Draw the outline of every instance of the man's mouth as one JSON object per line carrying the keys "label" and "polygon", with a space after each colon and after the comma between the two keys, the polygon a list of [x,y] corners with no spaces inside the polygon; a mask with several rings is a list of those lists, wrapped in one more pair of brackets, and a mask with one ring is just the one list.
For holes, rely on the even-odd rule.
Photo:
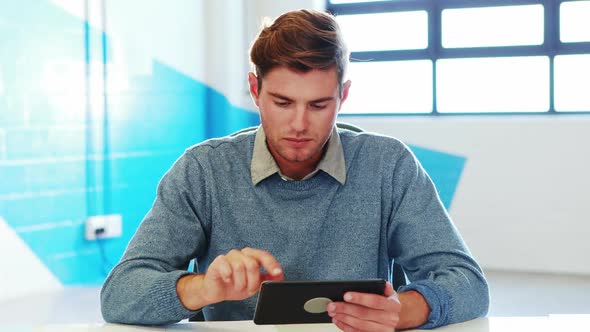
{"label": "man's mouth", "polygon": [[296,148],[301,148],[305,146],[310,142],[312,141],[311,139],[307,138],[287,138],[283,139],[288,143],[289,146]]}

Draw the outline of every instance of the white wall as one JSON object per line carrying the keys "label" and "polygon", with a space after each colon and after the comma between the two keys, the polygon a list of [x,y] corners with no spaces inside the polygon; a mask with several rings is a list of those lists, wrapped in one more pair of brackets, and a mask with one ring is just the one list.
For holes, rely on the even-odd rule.
{"label": "white wall", "polygon": [[[590,243],[587,239],[590,235],[590,149],[587,145],[590,140],[590,116],[487,116],[422,117],[347,117],[342,120],[357,124],[367,130],[395,136],[409,143],[465,156],[467,162],[450,211],[453,218],[473,253],[483,266],[489,269],[535,271],[590,275]],[[254,37],[263,16],[275,17],[285,11],[301,8],[323,9],[324,1],[310,0],[302,1],[288,0],[282,1],[258,0],[247,2],[246,9],[250,24],[249,41]]]}
{"label": "white wall", "polygon": [[483,266],[490,269],[538,271],[580,274],[590,274],[590,240],[590,147],[590,116],[492,116],[422,117],[347,117],[343,119],[369,130],[398,137],[407,143],[449,152],[467,157],[467,162],[450,211],[454,220],[474,254]]}
{"label": "white wall", "polygon": [[41,292],[48,292],[60,290],[63,288],[61,284],[11,227],[10,228],[4,219],[0,215],[0,302],[6,301],[16,298]]}
{"label": "white wall", "polygon": [[[590,139],[590,116],[494,116],[490,117],[458,116],[454,117],[346,117],[345,121],[353,122],[366,129],[398,137],[408,143],[458,154],[467,157],[467,163],[450,212],[474,254],[485,268],[590,274],[590,242],[586,239],[590,234],[590,149],[586,146]],[[128,65],[130,71],[146,69],[153,58],[169,63],[193,77],[207,82],[228,96],[234,104],[252,108],[246,86],[247,47],[257,32],[263,16],[275,17],[285,11],[302,8],[322,9],[324,0],[285,1],[263,0],[227,0],[212,2],[183,0],[181,4],[185,13],[207,13],[207,21],[199,20],[200,15],[182,21],[158,35],[139,40],[141,29],[154,20],[174,20],[177,6],[167,8],[163,0],[151,0],[147,3],[141,2],[142,10],[131,17],[124,4],[110,4],[109,11],[123,14],[113,18],[108,27],[113,38],[120,40],[120,46],[146,53],[146,62]],[[211,53],[227,55],[211,61]],[[236,42],[221,44],[217,43],[228,39]],[[233,45],[226,52],[220,51],[229,44]],[[127,7],[137,6],[136,1]]]}

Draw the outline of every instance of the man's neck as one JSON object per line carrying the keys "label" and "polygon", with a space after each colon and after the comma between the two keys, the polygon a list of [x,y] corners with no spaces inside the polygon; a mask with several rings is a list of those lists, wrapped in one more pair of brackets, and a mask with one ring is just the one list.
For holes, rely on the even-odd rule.
{"label": "man's neck", "polygon": [[303,161],[295,162],[287,160],[283,158],[277,153],[276,153],[271,149],[269,149],[282,174],[294,180],[301,180],[306,176],[311,173],[316,169],[324,154],[327,147],[327,143],[323,149],[322,153],[307,160]]}
{"label": "man's neck", "polygon": [[316,169],[318,162],[313,165],[309,166],[301,167],[301,165],[279,165],[280,170],[283,175],[291,179],[296,180],[301,180]]}

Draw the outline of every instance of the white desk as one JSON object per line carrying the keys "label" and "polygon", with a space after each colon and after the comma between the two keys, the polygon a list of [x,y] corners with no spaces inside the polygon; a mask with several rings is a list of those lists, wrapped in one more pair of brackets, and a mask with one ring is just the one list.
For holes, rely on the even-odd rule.
{"label": "white desk", "polygon": [[[98,323],[90,324],[43,324],[35,326],[28,326],[24,324],[4,325],[0,324],[0,331],[21,332],[130,332],[153,331],[165,331],[228,332],[247,332],[251,331],[262,332],[332,332],[339,331],[333,324],[288,325],[266,326],[255,325],[252,321],[239,321],[237,322],[204,322],[182,323],[161,327],[148,327]],[[436,329],[436,331],[455,332],[519,332],[536,331],[590,332],[590,315],[551,315],[546,317],[492,317],[482,318],[462,323],[447,326]]]}
{"label": "white desk", "polygon": [[[306,325],[258,326],[249,321],[235,322],[206,322],[182,323],[161,327],[148,327],[105,324],[100,313],[99,288],[80,288],[70,287],[58,292],[41,294],[0,303],[0,332],[101,332],[181,331],[214,332],[212,331],[237,332],[259,331],[264,332],[319,332],[338,331],[335,326],[330,324]],[[495,317],[483,318],[440,328],[435,331],[456,332],[520,332],[537,331],[590,332],[590,312],[586,315],[555,315],[531,317]]]}

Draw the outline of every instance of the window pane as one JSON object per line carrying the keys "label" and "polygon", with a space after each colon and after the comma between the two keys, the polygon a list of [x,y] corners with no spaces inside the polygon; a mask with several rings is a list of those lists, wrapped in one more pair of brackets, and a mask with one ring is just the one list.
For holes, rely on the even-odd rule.
{"label": "window pane", "polygon": [[541,112],[549,110],[549,57],[533,57],[480,58],[460,59],[442,59],[437,62],[437,104],[440,113],[455,112]]}
{"label": "window pane", "polygon": [[565,2],[560,5],[560,38],[562,42],[586,42],[590,41],[590,1],[576,1],[572,2]]}
{"label": "window pane", "polygon": [[411,12],[404,12],[350,15],[341,15],[336,18],[341,27],[345,39],[351,51],[397,50],[404,49],[423,49],[427,47],[428,43],[428,15],[426,11],[413,11]]}
{"label": "window pane", "polygon": [[527,5],[525,6],[511,6],[476,8],[446,9],[442,11],[442,44],[444,48],[525,45],[538,45],[543,43],[544,37],[544,14],[542,5]]}
{"label": "window pane", "polygon": [[564,55],[555,57],[555,109],[559,111],[590,111],[590,55],[585,54],[583,55]]}
{"label": "window pane", "polygon": [[342,113],[427,113],[432,111],[432,62],[428,60],[410,61],[372,62],[356,62],[350,64],[348,75],[352,82],[348,98],[343,105]]}

